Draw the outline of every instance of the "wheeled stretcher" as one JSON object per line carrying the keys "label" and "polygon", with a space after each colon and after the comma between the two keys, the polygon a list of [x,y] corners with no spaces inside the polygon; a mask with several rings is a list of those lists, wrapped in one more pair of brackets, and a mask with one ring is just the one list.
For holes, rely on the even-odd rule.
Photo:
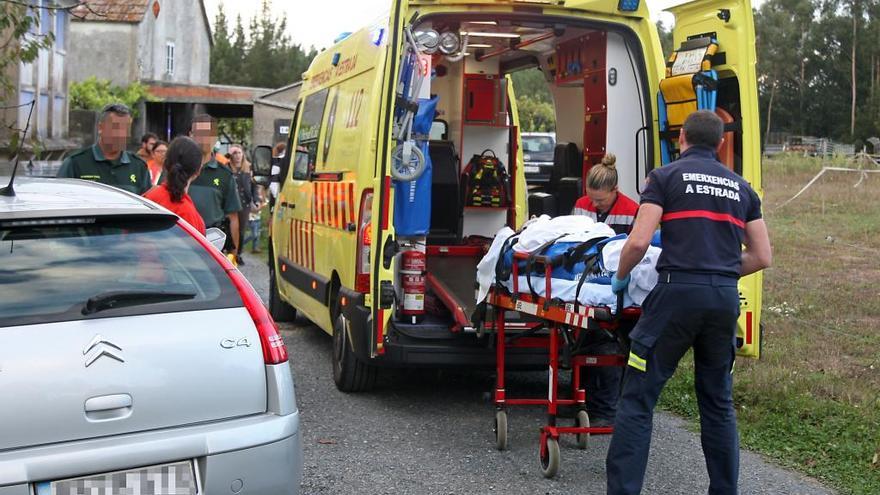
{"label": "wheeled stretcher", "polygon": [[[615,314],[610,306],[583,306],[575,300],[570,302],[553,298],[553,260],[548,256],[514,252],[511,276],[512,286],[496,283],[491,286],[486,301],[494,313],[494,322],[489,328],[495,332],[497,380],[494,392],[495,418],[494,430],[497,449],[506,450],[508,443],[508,407],[513,406],[545,406],[547,410],[547,424],[540,429],[540,463],[543,476],[550,478],[556,475],[560,462],[559,436],[575,434],[578,447],[585,450],[590,434],[611,434],[614,427],[591,427],[586,409],[586,392],[581,383],[581,369],[585,367],[610,366],[623,366],[627,363],[623,350],[627,333],[642,312],[636,307],[624,308],[623,295],[618,295]],[[548,354],[548,390],[546,397],[512,397],[505,388],[505,357],[507,350],[513,348],[547,349]],[[591,355],[585,345],[591,332],[602,332],[617,339],[621,346],[621,353],[614,355]],[[527,261],[532,270],[543,268],[544,277],[534,279],[544,284],[542,296],[538,296],[533,287],[522,287],[520,283],[520,261]],[[513,334],[506,332],[504,315],[511,310],[530,317],[536,323],[528,330]],[[557,421],[558,406],[572,406],[577,409],[574,426],[558,426]],[[571,393],[566,399],[559,396],[559,376],[564,369],[571,372]]]}

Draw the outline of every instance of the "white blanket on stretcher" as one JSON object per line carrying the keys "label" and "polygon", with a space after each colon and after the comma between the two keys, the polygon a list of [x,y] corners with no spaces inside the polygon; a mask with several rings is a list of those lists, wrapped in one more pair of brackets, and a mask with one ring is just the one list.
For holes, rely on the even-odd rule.
{"label": "white blanket on stretcher", "polygon": [[[557,242],[583,242],[598,237],[610,237],[614,235],[613,229],[602,223],[596,223],[584,216],[565,216],[551,219],[545,215],[526,223],[526,228],[521,234],[513,249],[520,252],[530,252],[564,234]],[[624,306],[641,305],[657,282],[656,264],[662,249],[651,246],[642,260],[632,271],[632,278],[624,298]],[[503,246],[506,240],[515,233],[511,228],[505,227],[498,231],[489,250],[477,266],[477,281],[479,285],[477,296],[477,303],[484,301],[495,278],[495,269]],[[582,287],[578,299],[581,304],[588,306],[608,306],[615,312],[617,299],[609,285],[585,282]],[[578,280],[552,279],[551,296],[567,302],[573,302],[577,291]],[[620,255],[625,239],[608,242],[603,248],[602,255],[606,271],[614,272],[618,269]],[[533,275],[531,279],[532,287],[539,296],[544,297],[545,285],[543,277]],[[526,276],[520,276],[518,283],[520,292],[528,292],[528,284]],[[512,279],[503,283],[510,291],[513,287]],[[537,233],[526,236],[533,227],[538,227]],[[584,218],[590,222],[580,222],[574,218]],[[527,243],[523,246],[523,237],[526,237]],[[571,230],[585,227],[584,231]],[[602,234],[593,235],[593,231]],[[559,219],[554,225],[550,223]]]}

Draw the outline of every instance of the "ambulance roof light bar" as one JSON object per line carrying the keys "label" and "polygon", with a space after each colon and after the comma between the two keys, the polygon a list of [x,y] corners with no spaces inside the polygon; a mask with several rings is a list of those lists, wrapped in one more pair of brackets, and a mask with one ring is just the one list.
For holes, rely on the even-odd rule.
{"label": "ambulance roof light bar", "polygon": [[640,4],[640,0],[619,0],[618,6],[618,10],[625,12],[634,12],[638,11]]}

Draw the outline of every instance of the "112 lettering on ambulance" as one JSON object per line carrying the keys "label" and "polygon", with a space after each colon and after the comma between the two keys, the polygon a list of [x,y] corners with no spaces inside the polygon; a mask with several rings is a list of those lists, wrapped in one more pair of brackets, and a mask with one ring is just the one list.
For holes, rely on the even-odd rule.
{"label": "112 lettering on ambulance", "polygon": [[[617,154],[620,188],[635,198],[648,172],[676,158],[678,130],[686,115],[699,108],[714,110],[726,123],[725,145],[718,158],[761,192],[754,37],[751,6],[747,0],[694,1],[670,9],[676,17],[673,54],[664,54],[644,0],[396,0],[388,18],[349,35],[318,55],[305,73],[289,137],[280,191],[271,222],[270,260],[271,310],[276,320],[289,320],[299,312],[333,337],[333,377],[340,390],[357,391],[371,387],[377,366],[492,366],[495,358],[489,341],[473,324],[475,267],[491,237],[504,225],[517,230],[529,216],[516,102],[508,75],[519,70],[539,68],[553,97],[559,142],[576,145],[577,154],[556,154],[568,176],[556,183],[557,212],[571,211],[564,198],[583,195],[581,176],[608,151]],[[740,280],[742,309],[738,338],[739,354],[756,357],[760,354],[761,274]],[[492,186],[474,179],[469,162],[476,155],[501,167]],[[736,190],[707,176],[689,178],[695,194],[736,194]],[[546,355],[511,354],[509,367],[543,366]]]}

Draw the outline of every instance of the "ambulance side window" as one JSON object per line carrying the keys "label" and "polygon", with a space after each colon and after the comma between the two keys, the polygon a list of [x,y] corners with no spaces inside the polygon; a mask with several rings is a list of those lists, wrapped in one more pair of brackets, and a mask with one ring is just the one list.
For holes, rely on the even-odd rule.
{"label": "ambulance side window", "polygon": [[296,138],[295,149],[293,178],[299,180],[309,180],[316,164],[319,140],[321,133],[321,125],[329,91],[329,87],[305,98],[302,104],[302,113]]}
{"label": "ambulance side window", "polygon": [[304,150],[297,150],[294,156],[294,165],[293,178],[297,180],[308,180],[312,169],[309,165],[309,153]]}

